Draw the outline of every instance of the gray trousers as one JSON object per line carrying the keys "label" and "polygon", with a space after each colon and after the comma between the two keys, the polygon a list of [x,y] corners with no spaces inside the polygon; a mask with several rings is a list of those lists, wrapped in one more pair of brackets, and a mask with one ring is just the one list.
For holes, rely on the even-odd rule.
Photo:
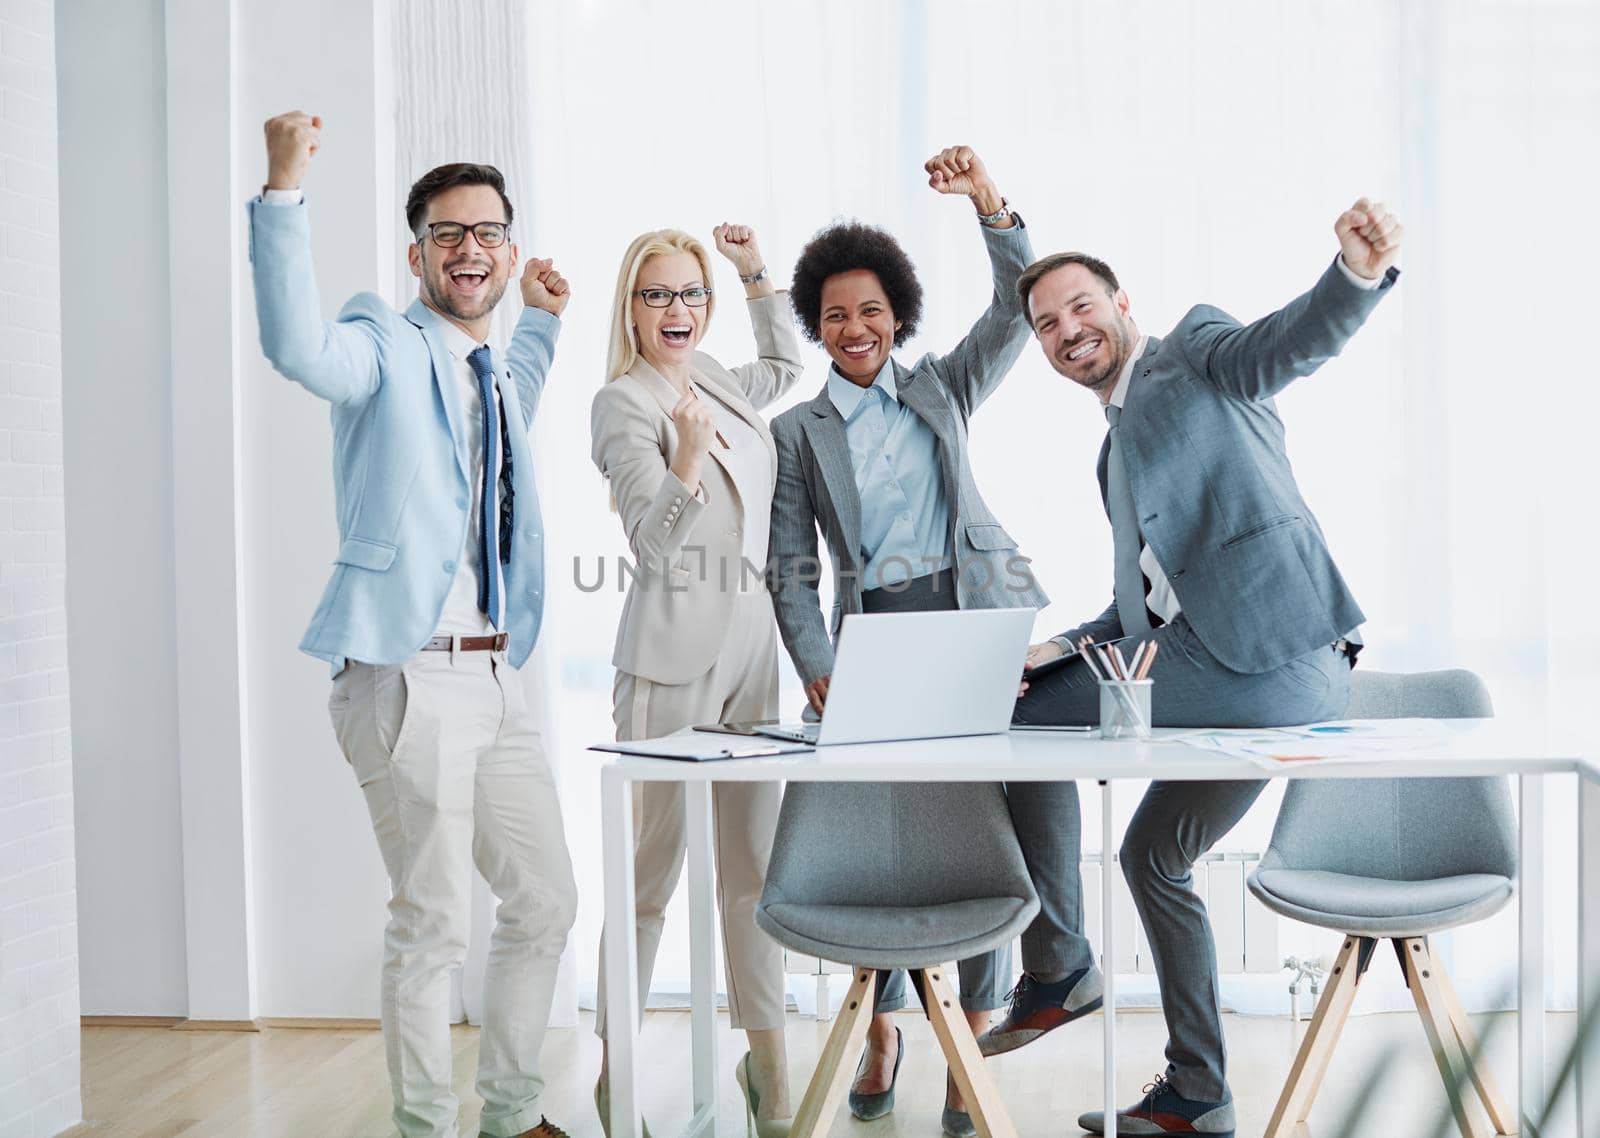
{"label": "gray trousers", "polygon": [[[1152,781],[1128,828],[1120,850],[1121,865],[1151,949],[1169,1035],[1167,1077],[1180,1096],[1210,1102],[1229,1100],[1214,939],[1204,904],[1193,888],[1192,865],[1240,820],[1266,784],[1262,780],[1234,782]],[[1330,646],[1290,661],[1264,674],[1248,675],[1230,671],[1212,657],[1182,615],[1148,636],[1161,645],[1152,673],[1152,718],[1155,725],[1251,727],[1301,724],[1339,717],[1348,707],[1350,666],[1345,656]],[[1062,879],[1077,880],[1077,822],[1057,824],[1045,809],[1018,809],[1023,799],[1045,789],[1042,783],[1009,787],[1014,823],[1041,898]],[[1073,663],[1034,684],[1017,703],[1013,721],[1028,724],[1097,724],[1099,684],[1085,666]],[[1041,927],[1046,921],[1059,922],[1059,907],[1046,902],[1024,946],[1024,967],[1030,971],[1059,972],[1074,934],[1069,927]],[[1051,867],[1043,878],[1034,866]]]}
{"label": "gray trousers", "polygon": [[[946,570],[933,575],[912,579],[903,584],[865,591],[862,595],[863,610],[868,613],[955,610],[958,606],[953,572]],[[1012,970],[1011,950],[1010,945],[957,963],[961,1004],[964,1011],[983,1011],[996,1009],[1004,1004]],[[897,969],[884,979],[874,1013],[892,1012],[907,1005],[906,972]],[[1074,787],[1073,814],[1076,819],[1076,795]]]}

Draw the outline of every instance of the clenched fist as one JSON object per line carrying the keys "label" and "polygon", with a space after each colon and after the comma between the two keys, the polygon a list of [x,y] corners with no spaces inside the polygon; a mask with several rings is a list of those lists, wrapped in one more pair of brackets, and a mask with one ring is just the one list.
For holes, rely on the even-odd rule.
{"label": "clenched fist", "polygon": [[[951,146],[941,151],[926,162],[923,167],[929,176],[929,186],[939,193],[966,195],[972,202],[980,216],[988,216],[1001,210],[1005,202],[983,162],[969,146]],[[996,227],[1009,228],[1016,223],[1008,216]]]}
{"label": "clenched fist", "polygon": [[716,422],[711,409],[691,390],[674,405],[671,415],[677,435],[677,445],[671,461],[671,471],[686,485],[692,489],[698,485],[701,462],[717,436]]}
{"label": "clenched fist", "polygon": [[1404,230],[1397,218],[1380,202],[1371,202],[1363,196],[1354,205],[1339,216],[1334,227],[1340,243],[1342,259],[1349,269],[1364,279],[1374,280],[1382,276],[1397,258]]}
{"label": "clenched fist", "polygon": [[319,149],[322,121],[320,117],[297,111],[276,116],[268,120],[264,125],[269,165],[267,188],[277,190],[297,189],[301,186],[311,158]]}
{"label": "clenched fist", "polygon": [[531,258],[526,262],[520,281],[521,293],[525,306],[539,308],[557,317],[561,315],[570,299],[570,285],[553,266],[552,259]]}
{"label": "clenched fist", "polygon": [[993,184],[982,161],[969,146],[951,146],[941,151],[926,162],[923,167],[929,175],[929,185],[938,192],[946,194],[963,194],[974,198],[982,188],[992,188]]}
{"label": "clenched fist", "polygon": [[753,275],[763,267],[765,263],[752,228],[745,225],[723,223],[713,229],[712,233],[717,251],[730,261],[741,277]]}

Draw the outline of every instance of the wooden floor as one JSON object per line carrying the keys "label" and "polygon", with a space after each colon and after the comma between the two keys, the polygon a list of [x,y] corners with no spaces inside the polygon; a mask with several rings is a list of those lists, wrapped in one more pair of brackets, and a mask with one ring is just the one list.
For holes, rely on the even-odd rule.
{"label": "wooden floor", "polygon": [[[248,1033],[95,1026],[83,1029],[83,1091],[87,1122],[68,1133],[76,1138],[393,1138],[382,1039],[376,1030],[274,1029]],[[1416,1015],[1361,1015],[1351,1019],[1311,1120],[1325,1132],[1335,1131],[1368,1068],[1393,1047],[1393,1073],[1378,1096],[1365,1133],[1428,1133],[1446,1099]],[[990,1064],[1020,1133],[1077,1136],[1076,1114],[1101,1104],[1100,1019],[1096,1015]],[[1239,1138],[1261,1134],[1302,1030],[1285,1019],[1228,1015],[1231,1080],[1239,1110]],[[939,1138],[944,1072],[930,1027],[918,1013],[900,1014],[907,1050],[899,1081],[897,1109],[886,1118],[864,1125],[842,1112],[831,1132],[851,1138]],[[652,1012],[643,1030],[644,1108],[653,1133],[669,1138],[688,1121],[689,1020],[686,1013]],[[546,1114],[576,1138],[597,1138],[601,1132],[590,1097],[600,1052],[585,1013],[583,1028],[551,1031],[545,1050]],[[1143,1083],[1163,1066],[1164,1026],[1156,1013],[1126,1012],[1119,1017],[1120,1102],[1135,1100]],[[744,1044],[723,1019],[719,1050],[722,1132],[735,1138],[744,1134],[742,1104],[731,1072]],[[463,1138],[475,1136],[479,1105],[471,1085],[478,1033],[462,1026],[454,1031],[456,1081]],[[1493,1069],[1514,1102],[1516,1063],[1513,1017],[1493,1016],[1474,1020],[1487,1041]],[[831,1025],[795,1018],[787,1031],[796,1102]],[[1551,1014],[1548,1053],[1559,1056],[1571,1043],[1575,1016]]]}

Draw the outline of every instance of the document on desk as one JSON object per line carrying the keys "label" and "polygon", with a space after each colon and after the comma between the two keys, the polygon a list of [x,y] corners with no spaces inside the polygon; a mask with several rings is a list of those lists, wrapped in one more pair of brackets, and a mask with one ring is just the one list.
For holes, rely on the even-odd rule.
{"label": "document on desk", "polygon": [[1413,752],[1445,744],[1453,736],[1448,726],[1434,719],[1397,719],[1393,720],[1351,720],[1292,727],[1243,729],[1200,729],[1164,737],[1162,742],[1173,742],[1246,759],[1273,771],[1297,763],[1329,764],[1344,761],[1363,761],[1386,752]]}
{"label": "document on desk", "polygon": [[618,742],[592,745],[589,750],[637,756],[696,762],[767,757],[814,751],[813,745],[766,739],[743,739],[698,733],[637,742]]}

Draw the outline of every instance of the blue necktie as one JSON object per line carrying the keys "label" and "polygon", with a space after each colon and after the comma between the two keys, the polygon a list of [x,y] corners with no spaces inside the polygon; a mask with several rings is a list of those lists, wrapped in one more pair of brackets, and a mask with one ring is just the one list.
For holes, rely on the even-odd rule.
{"label": "blue necktie", "polygon": [[496,460],[501,431],[494,395],[494,372],[490,348],[481,345],[469,354],[468,361],[478,381],[482,430],[482,492],[480,496],[480,532],[478,552],[479,583],[478,606],[494,628],[500,628],[499,543],[499,528],[496,509],[497,465]]}

